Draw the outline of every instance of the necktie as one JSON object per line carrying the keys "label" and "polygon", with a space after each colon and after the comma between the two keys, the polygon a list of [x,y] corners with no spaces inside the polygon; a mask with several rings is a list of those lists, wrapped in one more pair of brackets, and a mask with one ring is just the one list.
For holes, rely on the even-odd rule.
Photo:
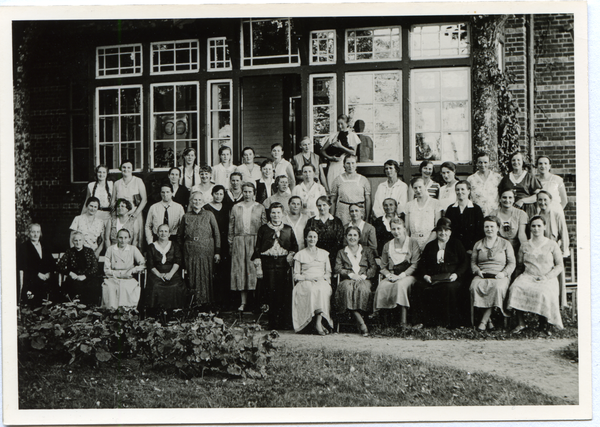
{"label": "necktie", "polygon": [[168,212],[169,205],[165,207],[165,210],[163,224],[169,225],[169,221]]}

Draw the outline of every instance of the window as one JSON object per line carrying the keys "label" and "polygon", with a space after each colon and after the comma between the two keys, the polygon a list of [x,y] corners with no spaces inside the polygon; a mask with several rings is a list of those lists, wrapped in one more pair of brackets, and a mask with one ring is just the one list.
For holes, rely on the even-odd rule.
{"label": "window", "polygon": [[141,85],[131,86],[107,87],[97,88],[96,97],[96,109],[97,113],[96,122],[96,138],[99,156],[99,164],[105,164],[112,170],[117,170],[123,160],[131,160],[135,170],[142,170],[142,152],[143,120],[141,108],[142,104],[142,90]]}
{"label": "window", "polygon": [[221,81],[208,81],[208,113],[209,135],[209,146],[212,152],[212,164],[219,164],[218,150],[222,146],[227,146],[232,147],[232,129],[231,125],[232,111],[232,80],[223,80]]}
{"label": "window", "polygon": [[[367,144],[372,141],[372,149],[367,159],[365,154],[360,159],[361,163],[371,163],[382,164],[390,158],[402,162],[402,121],[401,94],[402,90],[401,71],[383,71],[379,72],[359,72],[346,74],[346,110],[356,126],[357,120],[363,120],[364,128],[359,130],[358,134],[369,138],[361,138],[361,144]],[[360,153],[366,153],[364,146]]]}
{"label": "window", "polygon": [[310,103],[311,107],[310,112],[311,133],[312,141],[322,147],[325,143],[325,138],[336,130],[336,79],[335,74],[329,74],[325,75],[310,75]]}
{"label": "window", "polygon": [[102,78],[137,76],[142,75],[142,48],[141,44],[136,44],[132,45],[123,45],[98,47],[96,50],[96,78]]}
{"label": "window", "polygon": [[457,57],[468,57],[470,53],[469,37],[467,24],[463,23],[456,24],[437,24],[419,25],[411,27],[410,41],[411,50],[410,55],[412,59],[452,58]]}
{"label": "window", "polygon": [[225,37],[220,37],[218,38],[210,38],[207,40],[208,46],[208,71],[232,70],[232,66],[227,42]]}
{"label": "window", "polygon": [[249,20],[242,23],[242,68],[257,67],[288,66],[299,65],[300,61],[296,39],[292,37],[292,20],[288,18],[286,19]]}
{"label": "window", "polygon": [[335,30],[322,30],[320,31],[312,31],[310,36],[311,38],[311,49],[310,64],[314,65],[332,63],[336,63],[336,34]]}
{"label": "window", "polygon": [[198,40],[181,40],[177,41],[157,42],[151,44],[152,60],[152,65],[151,74],[162,74],[185,73],[198,71],[199,67],[198,56]]}
{"label": "window", "polygon": [[458,68],[422,69],[412,71],[411,78],[412,131],[411,136],[413,158],[416,164],[424,159],[451,161],[458,163],[468,163],[471,159],[470,112],[470,68]]}
{"label": "window", "polygon": [[177,161],[185,148],[192,147],[198,152],[198,116],[199,96],[198,83],[194,82],[186,83],[175,83],[155,84],[151,85],[152,130],[151,135],[152,143],[151,147],[152,165],[154,169],[165,169],[177,166]]}
{"label": "window", "polygon": [[401,58],[401,27],[392,27],[388,28],[371,28],[346,30],[346,62],[352,62],[377,61],[383,61],[396,60]]}

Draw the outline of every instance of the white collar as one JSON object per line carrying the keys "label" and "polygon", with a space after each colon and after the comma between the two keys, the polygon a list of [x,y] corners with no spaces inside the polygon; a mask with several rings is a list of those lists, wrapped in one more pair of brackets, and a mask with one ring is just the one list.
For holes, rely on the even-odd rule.
{"label": "white collar", "polygon": [[[473,208],[474,206],[472,200],[469,200],[466,206],[466,208]],[[451,206],[454,207],[459,207],[459,205],[458,201],[456,202]]]}
{"label": "white collar", "polygon": [[348,246],[345,247],[344,250],[348,256],[349,259],[352,265],[352,269],[355,274],[359,274],[360,268],[360,262],[362,255],[362,247],[359,243],[358,245],[358,249],[356,255],[353,254]]}
{"label": "white collar", "polygon": [[[404,253],[408,253],[409,249],[409,241],[410,239],[408,235],[405,238],[405,240],[401,248],[400,247],[400,252]],[[395,238],[392,241],[393,250],[395,250],[396,249]]]}
{"label": "white collar", "polygon": [[322,220],[320,216],[317,218],[323,222],[325,222],[334,218],[332,214],[330,213],[328,213],[328,217],[324,219],[326,220],[324,221]]}
{"label": "white collar", "polygon": [[120,252],[126,252],[130,250],[131,245],[129,244],[128,244],[122,249],[119,248],[117,244],[115,244],[115,249]]}

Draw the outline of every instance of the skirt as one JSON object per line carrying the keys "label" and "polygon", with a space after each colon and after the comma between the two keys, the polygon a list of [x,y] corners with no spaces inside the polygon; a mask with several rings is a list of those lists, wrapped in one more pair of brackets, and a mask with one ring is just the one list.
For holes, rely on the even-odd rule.
{"label": "skirt", "polygon": [[513,283],[510,287],[507,305],[508,310],[515,309],[526,312],[534,313],[547,318],[549,323],[554,325],[560,329],[564,329],[559,308],[559,286],[557,278],[541,281],[536,281],[534,277],[528,274],[521,274]]}
{"label": "skirt", "polygon": [[117,309],[118,307],[135,308],[137,307],[139,302],[141,289],[139,283],[134,278],[126,279],[106,278],[102,286],[102,307],[112,309]]}
{"label": "skirt", "polygon": [[292,288],[290,268],[285,256],[261,256],[261,260],[263,273],[263,277],[257,290],[259,300],[261,305],[266,304],[269,306],[268,315],[270,329],[292,329]]}
{"label": "skirt", "polygon": [[[147,308],[156,308],[169,309],[184,308],[186,304],[187,290],[184,282],[179,271],[173,275],[170,281],[165,281],[156,276],[153,272],[148,271],[147,284],[145,291],[145,303]],[[171,270],[172,266],[168,266],[168,268],[157,268],[161,273],[165,273]],[[160,271],[162,269],[168,271]]]}
{"label": "skirt", "polygon": [[312,320],[315,315],[321,314],[327,325],[331,330],[333,327],[333,323],[330,316],[330,301],[332,293],[331,285],[327,281],[323,280],[314,281],[309,280],[298,282],[293,290],[292,301],[292,317],[294,330],[298,332],[304,329]]}
{"label": "skirt", "polygon": [[496,307],[500,309],[502,313],[506,316],[504,309],[504,302],[509,285],[510,278],[506,277],[501,279],[492,279],[494,278],[485,279],[478,276],[475,276],[470,286],[471,299],[473,307],[484,308],[489,308]]}
{"label": "skirt", "polygon": [[349,279],[341,282],[337,288],[335,295],[335,301],[336,311],[339,313],[344,313],[348,310],[360,310],[364,312],[370,312],[373,305],[372,301],[371,282],[368,280],[353,280]]}
{"label": "skirt", "polygon": [[[392,309],[398,306],[410,307],[409,296],[410,287],[417,281],[413,276],[407,276],[395,282],[391,282],[385,279],[380,282],[376,290],[374,298],[374,307],[375,311],[382,309]],[[406,270],[411,264],[407,262],[404,262],[394,267],[393,273],[397,275]]]}
{"label": "skirt", "polygon": [[231,290],[241,291],[248,290],[256,290],[257,274],[253,261],[251,259],[256,241],[256,235],[238,235],[233,238],[231,249]]}

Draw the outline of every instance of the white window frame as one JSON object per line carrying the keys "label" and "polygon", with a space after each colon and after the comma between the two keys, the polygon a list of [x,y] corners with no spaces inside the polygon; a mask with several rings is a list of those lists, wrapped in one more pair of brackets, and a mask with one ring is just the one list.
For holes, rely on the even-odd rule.
{"label": "white window frame", "polygon": [[[291,52],[292,41],[291,38],[291,30],[292,18],[274,18],[272,19],[251,19],[242,21],[240,25],[240,69],[279,68],[299,67],[301,64],[299,50],[295,53]],[[252,27],[252,22],[268,21],[272,21],[274,20],[288,21],[288,32],[287,36],[290,49],[287,55],[261,56],[255,58],[259,59],[282,58],[288,57],[288,63],[282,64],[275,64],[253,65],[254,57],[251,52],[249,57],[244,57],[244,24],[249,23],[250,25],[250,36],[253,32]],[[251,65],[245,65],[245,61],[250,59]],[[297,58],[297,62],[292,62],[292,58]],[[252,46],[252,39],[250,43]]]}
{"label": "white window frame", "polygon": [[[213,144],[213,140],[218,140],[221,138],[212,138],[212,130],[211,123],[212,125],[211,114],[216,111],[230,111],[230,125],[233,131],[233,113],[234,115],[233,106],[233,79],[216,79],[214,80],[207,80],[207,94],[206,98],[207,106],[206,112],[207,124],[207,143],[206,158],[212,162],[213,150],[212,151]],[[224,83],[228,83],[230,88],[230,108],[227,110],[212,110],[211,86],[214,84],[222,84]],[[232,155],[233,153],[233,135],[231,135],[231,141]],[[218,162],[214,164],[220,163]]]}
{"label": "white window frame", "polygon": [[[345,61],[348,63],[359,63],[382,62],[397,61],[401,61],[403,53],[402,50],[402,27],[398,25],[394,26],[367,27],[361,28],[353,28],[345,30],[344,48],[345,56]],[[398,29],[399,31],[399,56],[395,57],[375,59],[376,58],[368,59],[360,59],[348,60],[350,52],[348,50],[349,32],[355,31],[376,30],[380,29]],[[360,54],[355,51],[354,55]],[[372,51],[374,57],[375,52],[376,51]],[[365,51],[360,53],[366,53]]]}
{"label": "white window frame", "polygon": [[[310,32],[309,49],[309,61],[310,65],[326,65],[333,64],[337,63],[337,33],[335,29],[327,29],[325,30],[316,30]],[[321,61],[314,61],[314,55],[312,51],[313,43],[313,35],[321,33],[329,33],[333,31],[333,60],[331,61],[319,62]],[[317,57],[321,55],[318,49]],[[328,57],[329,53],[324,54]],[[315,40],[319,40],[318,38]],[[325,40],[329,40],[328,38]]]}
{"label": "white window frame", "polygon": [[[402,91],[403,73],[401,69],[394,69],[390,70],[368,70],[352,72],[346,72],[344,77],[351,75],[371,74],[374,75],[380,74],[399,73],[400,81],[400,94],[398,103],[400,111],[399,112],[399,128],[398,132],[400,144],[399,151],[400,155],[400,159],[393,159],[401,163],[406,163],[404,157],[403,119],[403,107],[402,103],[403,95]],[[380,163],[373,161],[375,162],[359,162],[358,165],[363,166],[382,166],[386,161]],[[345,111],[349,112],[349,100],[345,90],[346,78],[344,80],[344,90],[345,96],[344,103]],[[374,128],[372,132],[373,138],[377,134],[389,134],[393,132],[376,132]],[[391,104],[389,103],[372,103],[373,107],[378,104]],[[353,122],[358,118],[350,117]],[[375,143],[375,137],[372,142]],[[374,151],[375,147],[373,147]]]}
{"label": "white window frame", "polygon": [[314,113],[313,86],[315,78],[332,78],[333,80],[334,92],[333,90],[334,97],[333,102],[329,105],[332,105],[332,113],[330,116],[330,134],[336,132],[337,116],[337,77],[336,73],[326,73],[322,74],[311,74],[309,77],[309,104],[310,102],[309,122],[310,127],[309,134],[314,147],[315,137],[327,137],[327,135],[314,135],[314,125],[313,127]]}
{"label": "white window frame", "polygon": [[[411,26],[409,36],[409,58],[413,60],[426,60],[447,59],[462,58],[466,58],[470,57],[471,53],[470,34],[470,25],[466,22],[447,22],[443,23],[433,23],[414,25]],[[467,33],[468,47],[468,52],[465,54],[450,55],[430,56],[415,56],[413,49],[412,39],[415,26],[416,27],[433,27],[431,26],[441,27],[451,25],[459,25],[464,24],[466,28]]]}
{"label": "white window frame", "polygon": [[[469,77],[467,90],[468,98],[467,100],[468,104],[466,109],[468,113],[467,115],[468,135],[467,140],[469,145],[468,150],[471,159],[460,161],[455,161],[451,159],[430,160],[436,165],[440,165],[445,161],[451,161],[457,164],[465,165],[473,163],[473,148],[472,135],[473,135],[471,111],[472,107],[472,85],[470,73],[471,67],[436,67],[434,68],[421,68],[411,70],[411,74],[414,72],[426,72],[447,70],[450,71],[455,71],[462,70],[466,71]],[[411,78],[410,91],[411,107],[410,116],[410,149],[411,165],[419,165],[423,160],[416,160],[416,137],[415,124],[416,114],[414,114],[414,108],[416,104],[414,93],[414,87]],[[440,127],[440,134],[442,135],[446,132]],[[444,101],[440,99],[440,104]],[[441,117],[441,109],[440,112],[440,121]]]}
{"label": "white window frame", "polygon": [[[140,83],[139,85],[130,85],[112,86],[96,87],[95,102],[94,121],[95,127],[94,131],[95,137],[95,146],[96,150],[95,157],[95,164],[97,167],[100,163],[100,146],[101,144],[99,140],[100,134],[99,129],[100,125],[99,104],[99,94],[101,90],[118,90],[132,88],[138,88],[140,91],[140,110],[139,114],[140,118],[140,142],[138,143],[140,147],[140,156],[141,160],[140,164],[140,168],[135,169],[136,172],[142,171],[144,166],[144,112],[143,101],[144,94],[143,87]],[[120,108],[121,102],[120,95],[118,98],[118,114],[114,115],[105,115],[102,117],[121,117]],[[109,145],[117,143],[119,146],[124,143],[120,139],[121,120],[119,120],[119,141],[110,143],[102,143],[102,145]],[[119,172],[119,169],[110,169],[109,173]],[[121,152],[119,148],[119,164],[124,160],[120,158]]]}
{"label": "white window frame", "polygon": [[[140,76],[143,75],[143,50],[141,42],[136,44],[115,45],[109,46],[100,46],[96,47],[96,79],[101,79],[120,78]],[[99,62],[100,52],[101,49],[107,50],[108,49],[118,49],[119,51],[118,56],[122,55],[121,50],[123,48],[130,48],[134,48],[133,54],[139,53],[140,57],[140,61],[139,65],[134,61],[134,67],[133,65],[134,72],[132,73],[122,74],[120,71],[118,74],[104,75],[100,75],[100,66]],[[121,70],[121,63],[119,57],[119,70]],[[135,72],[135,70],[139,66],[139,72]],[[138,52],[134,51],[136,47],[140,51]],[[105,66],[104,71],[106,74],[106,66]],[[105,65],[107,64],[105,59]]]}
{"label": "white window frame", "polygon": [[[226,37],[213,37],[207,39],[207,71],[211,72],[228,71],[232,70],[232,66],[231,57],[222,61],[211,61],[211,49],[221,49],[221,46],[211,46],[211,41],[218,41],[222,40],[224,43],[223,48],[225,56],[228,49],[228,45]],[[222,68],[213,68],[210,66],[214,63],[218,63],[223,62],[226,66]]]}
{"label": "white window frame", "polygon": [[[185,39],[183,40],[172,40],[157,42],[152,42],[150,48],[150,75],[165,75],[174,74],[197,73],[200,69],[200,64],[199,39]],[[155,46],[161,45],[163,44],[173,44],[174,60],[173,64],[160,64],[160,54],[158,55],[159,63],[155,65],[154,60]],[[183,65],[184,63],[177,63],[176,58],[176,52],[179,50],[188,50],[189,52],[196,51],[196,62],[190,61],[189,63],[185,63],[190,65],[190,70],[176,70],[177,65]],[[179,43],[189,43],[190,47],[183,49],[177,49],[176,45]],[[161,66],[173,66],[174,70],[168,71],[160,71]],[[159,66],[159,71],[154,71],[155,66]],[[195,48],[190,44],[196,43]],[[160,49],[155,51],[160,52]]]}
{"label": "white window frame", "polygon": [[[200,89],[198,81],[187,81],[183,82],[167,82],[150,84],[150,130],[150,136],[149,159],[150,169],[154,171],[168,171],[170,168],[179,166],[177,164],[167,167],[154,167],[154,147],[155,141],[154,136],[155,122],[154,99],[154,88],[162,86],[176,87],[179,86],[196,86],[196,103],[198,110],[194,111],[182,111],[162,112],[157,114],[166,114],[171,113],[176,114],[196,113],[196,127],[198,134],[196,138],[195,149],[197,154],[199,153],[200,145]],[[175,163],[177,163],[176,141],[175,137],[173,141],[174,147]]]}

